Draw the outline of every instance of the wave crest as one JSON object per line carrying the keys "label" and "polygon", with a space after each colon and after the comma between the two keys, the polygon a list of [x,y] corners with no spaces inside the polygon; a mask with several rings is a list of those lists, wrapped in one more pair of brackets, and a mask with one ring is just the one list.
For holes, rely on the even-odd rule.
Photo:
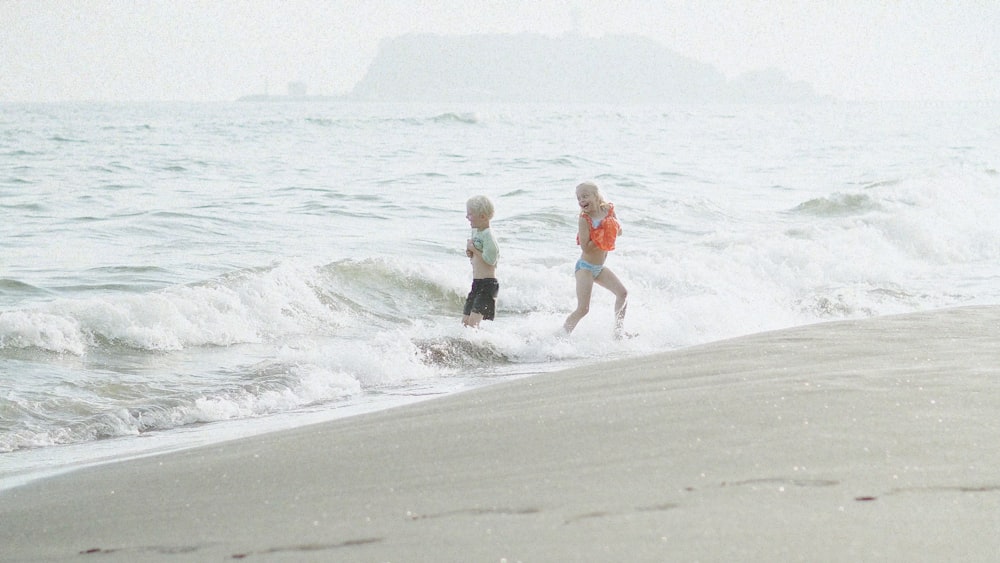
{"label": "wave crest", "polygon": [[836,217],[861,214],[869,212],[883,210],[877,201],[865,194],[834,194],[830,196],[811,199],[800,204],[791,210],[794,213],[823,217]]}
{"label": "wave crest", "polygon": [[378,323],[390,327],[413,315],[457,308],[460,297],[456,291],[415,272],[407,272],[379,260],[343,261],[318,267],[284,264],[273,267],[243,270],[192,285],[175,286],[153,292],[103,295],[99,297],[57,300],[31,309],[0,312],[0,354],[5,350],[35,348],[51,352],[83,355],[91,346],[118,347],[157,352],[207,346],[221,346],[278,341],[290,335],[330,336],[349,330],[359,322]]}

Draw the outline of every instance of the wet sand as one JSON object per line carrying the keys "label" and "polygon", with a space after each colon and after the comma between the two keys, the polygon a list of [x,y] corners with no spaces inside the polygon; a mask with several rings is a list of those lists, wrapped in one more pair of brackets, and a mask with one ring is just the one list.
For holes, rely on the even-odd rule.
{"label": "wet sand", "polygon": [[834,322],[750,336],[653,356],[534,376],[394,409],[172,453],[87,468],[0,492],[0,561],[304,561],[994,561],[1000,547],[1000,307],[969,307],[857,321]]}

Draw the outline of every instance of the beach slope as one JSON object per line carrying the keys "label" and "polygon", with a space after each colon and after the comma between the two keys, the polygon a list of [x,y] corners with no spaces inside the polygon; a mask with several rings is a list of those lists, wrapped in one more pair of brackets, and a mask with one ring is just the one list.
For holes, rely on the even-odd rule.
{"label": "beach slope", "polygon": [[668,353],[540,375],[381,412],[189,450],[98,466],[33,482],[0,493],[0,561],[202,561],[235,559],[280,561],[993,561],[1000,552],[1000,307],[967,307],[940,311],[816,325],[749,336]]}

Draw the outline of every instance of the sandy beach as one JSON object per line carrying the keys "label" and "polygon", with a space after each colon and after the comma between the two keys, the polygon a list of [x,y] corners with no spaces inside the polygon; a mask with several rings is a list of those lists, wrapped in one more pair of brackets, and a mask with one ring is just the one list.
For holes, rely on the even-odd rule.
{"label": "sandy beach", "polygon": [[841,321],[755,335],[647,357],[534,376],[403,407],[195,449],[97,466],[37,481],[0,493],[0,561],[13,561],[557,561],[995,561],[1000,550],[1000,307],[970,307],[857,321]]}

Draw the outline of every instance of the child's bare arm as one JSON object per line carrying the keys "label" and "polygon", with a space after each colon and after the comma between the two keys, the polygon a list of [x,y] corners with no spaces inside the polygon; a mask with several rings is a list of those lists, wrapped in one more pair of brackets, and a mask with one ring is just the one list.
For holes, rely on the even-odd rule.
{"label": "child's bare arm", "polygon": [[579,229],[578,237],[580,242],[581,250],[585,253],[591,252],[597,248],[595,243],[591,240],[589,224],[585,217],[581,214],[578,227]]}

